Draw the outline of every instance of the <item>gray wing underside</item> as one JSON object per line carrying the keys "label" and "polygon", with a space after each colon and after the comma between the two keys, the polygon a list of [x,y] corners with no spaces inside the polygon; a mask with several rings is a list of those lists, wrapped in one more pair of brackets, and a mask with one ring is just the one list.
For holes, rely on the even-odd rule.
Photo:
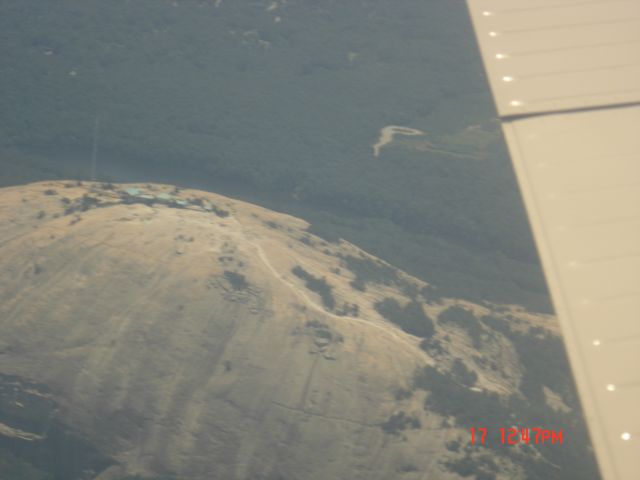
{"label": "gray wing underside", "polygon": [[607,480],[640,480],[640,0],[467,0],[489,80],[546,275],[603,478]]}

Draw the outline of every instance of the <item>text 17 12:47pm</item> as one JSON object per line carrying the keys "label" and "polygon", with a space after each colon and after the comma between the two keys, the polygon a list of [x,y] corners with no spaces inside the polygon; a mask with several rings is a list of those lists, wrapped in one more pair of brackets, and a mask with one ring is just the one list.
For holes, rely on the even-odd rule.
{"label": "text 17 12:47pm", "polygon": [[[499,427],[500,435],[500,439],[502,444],[514,445],[519,444],[543,444],[547,443],[556,444],[563,444],[563,430],[558,431],[536,427],[528,428],[519,428],[513,427],[507,428]],[[481,427],[477,428],[470,428],[471,434],[471,445],[475,444],[484,445],[487,434],[487,428]]]}

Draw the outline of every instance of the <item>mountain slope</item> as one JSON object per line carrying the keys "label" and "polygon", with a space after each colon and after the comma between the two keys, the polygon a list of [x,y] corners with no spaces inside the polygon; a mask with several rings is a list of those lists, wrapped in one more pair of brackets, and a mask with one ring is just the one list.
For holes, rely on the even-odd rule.
{"label": "mountain slope", "polygon": [[[560,349],[559,374],[544,373],[544,386],[527,363],[522,345],[546,345],[554,356],[554,319],[507,306],[479,305],[434,296],[432,288],[343,241],[332,245],[306,232],[307,222],[214,194],[162,185],[119,185],[66,182],[44,182],[0,191],[0,416],[0,443],[40,467],[54,469],[58,478],[116,478],[124,474],[170,474],[189,479],[455,479],[467,472],[479,478],[529,478],[526,468],[549,470],[547,464],[559,461],[549,446],[503,452],[497,444],[485,451],[470,448],[468,426],[507,427],[509,421],[563,420],[579,438],[575,399]],[[31,453],[45,444],[58,429],[88,452],[84,465],[67,454],[49,462]],[[513,407],[544,394],[537,413]],[[573,456],[562,454],[568,464],[552,468],[570,469]],[[60,461],[76,466],[64,474]],[[455,405],[464,401],[465,418]],[[475,409],[489,402],[489,411]]]}

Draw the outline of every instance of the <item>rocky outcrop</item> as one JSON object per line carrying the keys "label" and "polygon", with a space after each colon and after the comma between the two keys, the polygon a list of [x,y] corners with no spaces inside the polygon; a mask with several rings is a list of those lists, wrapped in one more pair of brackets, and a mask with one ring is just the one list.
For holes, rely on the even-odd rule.
{"label": "rocky outcrop", "polygon": [[[456,332],[438,329],[434,338],[449,346],[428,354],[417,339],[379,315],[374,304],[389,296],[408,303],[409,299],[397,284],[369,284],[364,292],[350,286],[356,276],[343,266],[347,255],[379,262],[346,242],[331,244],[305,233],[306,222],[213,194],[159,185],[124,186],[47,182],[0,191],[0,392],[19,403],[23,397],[6,395],[8,385],[19,380],[21,392],[36,391],[29,401],[47,404],[45,417],[71,430],[101,458],[85,468],[105,479],[120,474],[173,474],[186,479],[368,479],[459,478],[444,467],[445,443],[461,430],[443,426],[443,418],[422,408],[424,391],[403,397],[397,393],[411,388],[414,373],[421,367],[451,361],[451,351],[470,358],[471,342],[462,331],[449,345],[444,338]],[[480,387],[504,392],[514,388],[518,373],[512,352],[497,340],[490,347],[506,366],[502,372],[476,367]],[[18,407],[7,407],[8,400],[0,404],[0,424],[0,438],[34,442],[44,442],[48,430],[19,423]],[[331,311],[292,271],[297,265],[324,281],[336,302]],[[448,301],[430,302],[419,296],[428,315],[446,308]],[[418,290],[426,285],[397,271],[396,278]],[[412,419],[387,429],[394,418]]]}

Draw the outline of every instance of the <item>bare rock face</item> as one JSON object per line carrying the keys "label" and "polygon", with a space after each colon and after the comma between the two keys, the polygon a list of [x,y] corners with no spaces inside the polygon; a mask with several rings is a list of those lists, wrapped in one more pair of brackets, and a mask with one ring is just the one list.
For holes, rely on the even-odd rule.
{"label": "bare rock face", "polygon": [[[47,182],[0,190],[0,375],[17,388],[0,392],[0,437],[35,443],[46,441],[46,424],[55,421],[85,443],[96,461],[78,468],[74,478],[110,479],[123,474],[168,474],[195,480],[304,479],[377,479],[460,478],[443,467],[444,444],[462,430],[442,427],[443,418],[423,410],[424,391],[405,397],[397,393],[410,388],[417,368],[438,363],[437,357],[418,347],[421,340],[384,319],[373,306],[386,297],[409,302],[395,284],[372,284],[363,292],[350,286],[356,276],[343,266],[346,256],[380,262],[347,243],[329,244],[305,232],[305,221],[213,194],[161,185],[116,185]],[[492,351],[505,368],[500,374],[479,368],[478,387],[503,393],[515,389],[518,373],[510,348],[496,341]],[[40,424],[19,423],[23,395],[47,399],[48,410]],[[448,350],[472,348],[462,332]],[[424,312],[431,315],[447,305],[423,303]],[[426,285],[399,272],[404,284],[420,288]],[[437,330],[434,339],[452,333]],[[412,420],[389,424],[391,418]]]}

